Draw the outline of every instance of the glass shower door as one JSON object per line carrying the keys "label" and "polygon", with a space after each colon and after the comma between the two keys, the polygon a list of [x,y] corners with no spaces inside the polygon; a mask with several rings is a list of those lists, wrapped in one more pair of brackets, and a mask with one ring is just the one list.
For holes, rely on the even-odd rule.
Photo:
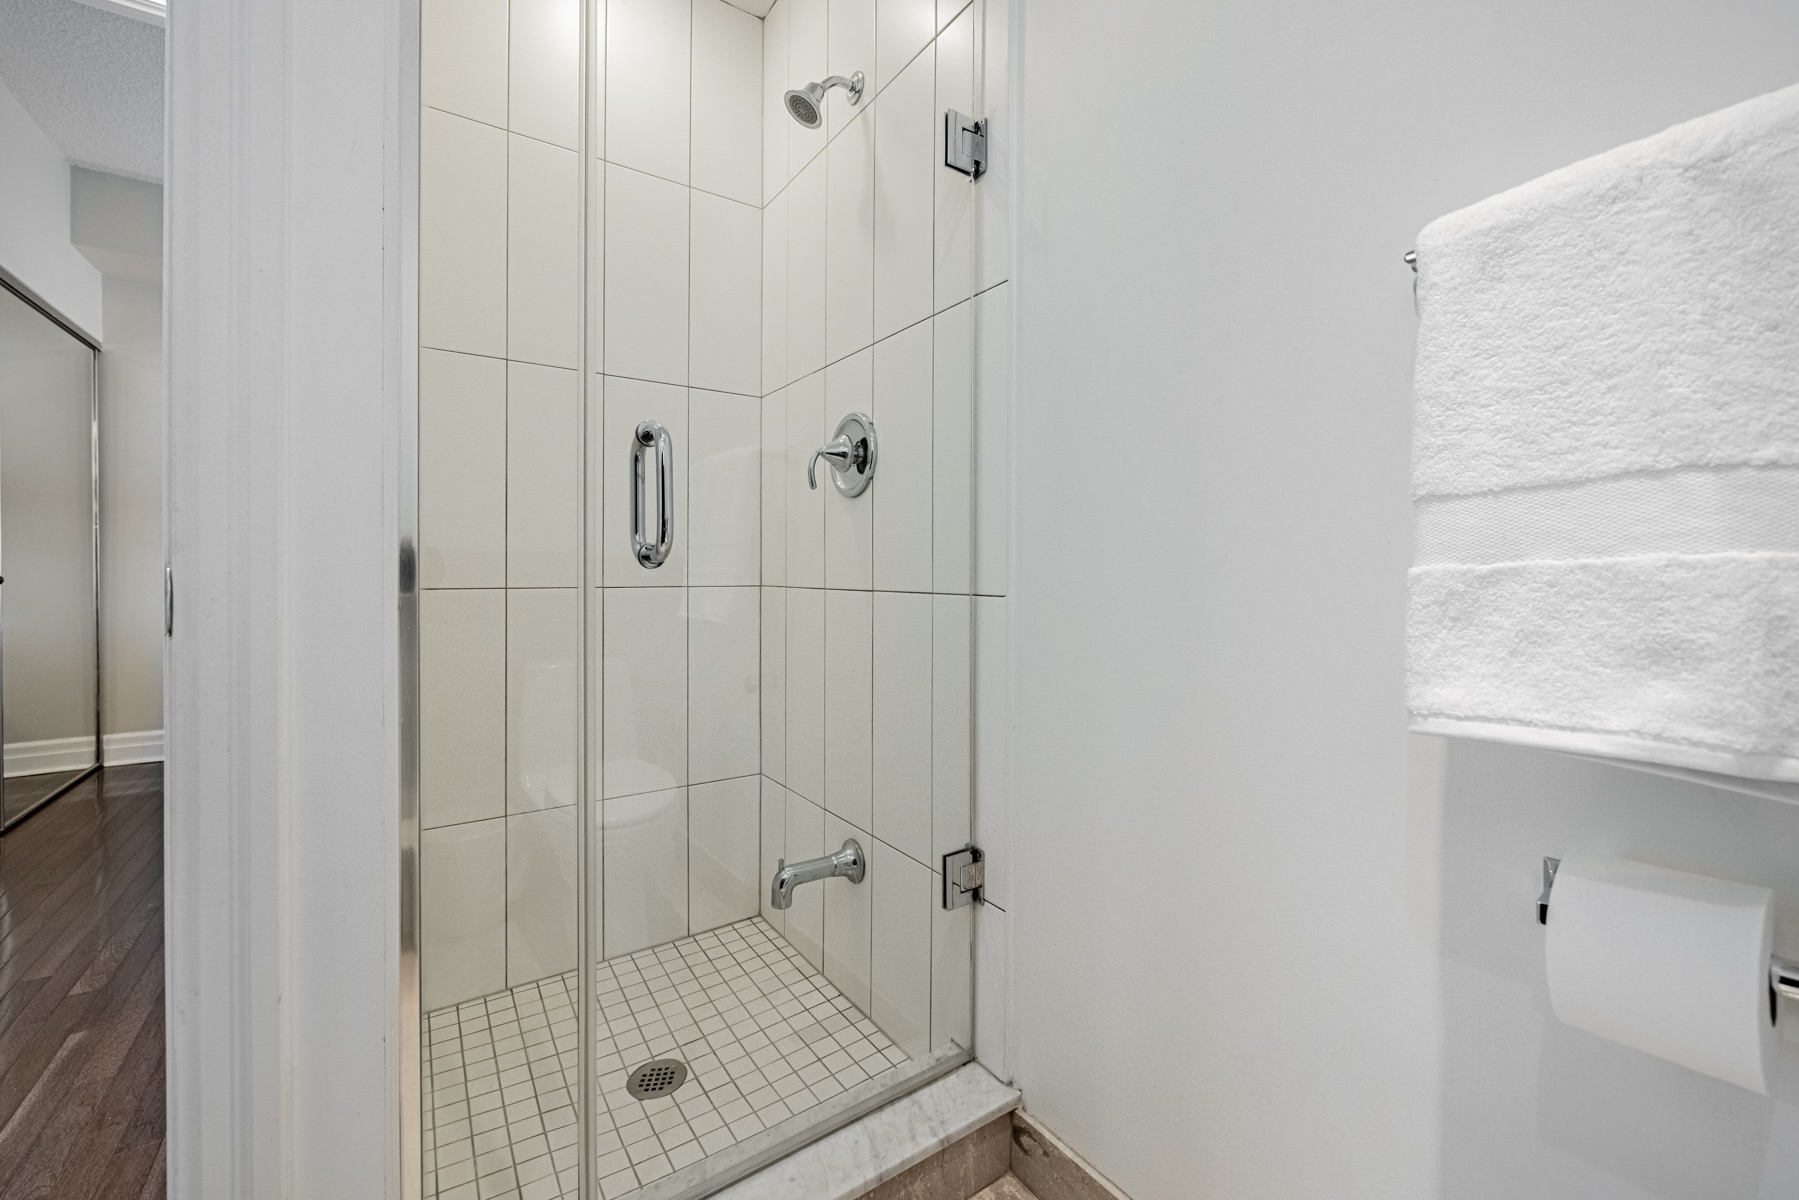
{"label": "glass shower door", "polygon": [[5,747],[4,795],[0,805],[0,830],[13,825],[93,770],[100,763],[96,562],[96,355],[93,348],[16,294],[0,286],[0,731]]}

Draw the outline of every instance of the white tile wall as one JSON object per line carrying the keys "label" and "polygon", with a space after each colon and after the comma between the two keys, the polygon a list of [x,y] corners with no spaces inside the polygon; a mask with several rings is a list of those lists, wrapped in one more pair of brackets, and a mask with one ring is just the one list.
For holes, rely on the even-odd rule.
{"label": "white tile wall", "polygon": [[689,447],[687,455],[688,583],[697,586],[752,585],[759,583],[761,523],[759,519],[761,404],[752,397],[697,390],[689,391]]}
{"label": "white tile wall", "polygon": [[875,44],[875,0],[827,0],[827,71],[848,78],[859,71],[865,76],[864,91],[859,103],[853,103],[844,89],[833,89],[827,99],[827,131],[835,139],[853,118],[871,105],[876,89]]}
{"label": "white tile wall", "polygon": [[422,196],[419,239],[419,335],[421,346],[499,357],[506,354],[507,188],[507,134],[502,130],[427,107],[421,116],[420,183]]}
{"label": "white tile wall", "polygon": [[510,24],[510,105],[508,125],[511,130],[573,151],[579,148],[579,98],[580,0],[512,0]]}
{"label": "white tile wall", "polygon": [[[795,890],[785,916],[784,931],[788,940],[815,967],[823,968],[824,891],[822,887],[802,887]],[[789,863],[823,855],[825,845],[824,812],[820,807],[796,793],[788,791],[785,823],[786,835],[785,858]]]}
{"label": "white tile wall", "polygon": [[[922,1056],[930,1049],[932,1005],[932,871],[880,840],[872,845],[871,1007],[866,1010],[874,1021],[908,1056]],[[827,943],[830,936],[830,924],[827,912]]]}
{"label": "white tile wall", "polygon": [[[877,417],[877,482],[859,497],[847,497],[838,492],[825,462],[819,464],[819,490],[825,517],[825,586],[835,589],[870,589],[874,579],[874,535],[873,516],[879,488],[889,477],[885,473],[886,434]],[[821,443],[829,439],[843,416],[856,412],[874,417],[873,377],[874,352],[867,348],[833,364],[825,371],[825,407]]]}
{"label": "white tile wall", "polygon": [[500,816],[505,808],[505,691],[506,593],[498,589],[426,590],[420,596],[420,657],[421,819],[426,829]]}
{"label": "white tile wall", "polygon": [[875,105],[874,336],[883,338],[931,315],[934,291],[932,275],[935,170],[932,154],[934,142],[934,54],[928,47],[883,92]]}
{"label": "white tile wall", "polygon": [[824,708],[825,810],[866,831],[872,826],[872,596],[869,592],[829,591],[825,594],[825,667]]}
{"label": "white tile wall", "polygon": [[607,161],[683,184],[688,183],[692,44],[692,0],[607,0],[605,154]]}
{"label": "white tile wall", "polygon": [[823,929],[823,972],[863,1013],[870,1013],[870,951],[873,896],[877,886],[881,860],[876,854],[874,841],[865,831],[828,812],[824,819],[824,852],[835,852],[848,839],[857,839],[869,861],[863,881],[857,885],[844,878],[830,878],[822,882]]}
{"label": "white tile wall", "polygon": [[759,913],[779,932],[783,931],[786,912],[772,907],[769,884],[787,855],[786,833],[787,829],[786,815],[790,802],[790,793],[778,783],[764,776],[760,782],[760,872],[758,878]]}
{"label": "white tile wall", "polygon": [[610,958],[683,937],[688,930],[688,834],[687,789],[677,788],[603,800],[602,808],[603,898],[603,956]]}
{"label": "white tile wall", "polygon": [[602,794],[607,797],[667,790],[686,783],[688,746],[688,655],[684,589],[670,587],[604,588],[602,684]]}
{"label": "white tile wall", "polygon": [[[826,225],[825,349],[827,361],[835,362],[873,343],[874,267],[874,116],[863,108],[827,148],[826,165],[828,187]],[[866,0],[834,0],[833,6],[862,7]],[[841,89],[833,89],[832,96],[841,95]]]}
{"label": "white tile wall", "polygon": [[818,489],[807,487],[807,467],[813,453],[829,439],[824,406],[826,377],[820,372],[801,379],[785,390],[787,460],[784,470],[786,485],[786,582],[789,587],[822,588],[826,583],[824,567],[824,492],[832,486],[822,463],[818,470]]}
{"label": "white tile wall", "polygon": [[933,597],[925,594],[880,592],[873,596],[873,799],[871,832],[924,864],[932,861],[932,747],[933,743],[932,634]]}
{"label": "white tile wall", "polygon": [[573,587],[578,583],[580,431],[578,373],[571,370],[514,362],[507,364],[506,491],[507,585],[514,588]]}
{"label": "white tile wall", "polygon": [[[1009,643],[1009,599],[992,597],[973,598],[974,691],[973,804],[974,840],[983,846],[1009,846],[1009,742],[1006,715],[1009,710],[1006,667]],[[1002,908],[1010,905],[1011,859],[1006,855],[996,855],[986,870],[985,895]]]}
{"label": "white tile wall", "polygon": [[931,1050],[938,1053],[956,1045],[965,1048],[973,1045],[974,934],[977,906],[972,905],[946,911],[941,904],[942,875],[933,873],[930,880],[931,946]]}
{"label": "white tile wall", "polygon": [[503,817],[426,830],[421,835],[421,916],[420,933],[421,1003],[428,1010],[502,989],[506,979],[506,837]]}
{"label": "white tile wall", "polygon": [[936,30],[936,0],[882,0],[877,9],[877,70],[878,88],[883,91],[930,41]]}
{"label": "white tile wall", "polygon": [[869,489],[875,544],[875,587],[884,590],[929,591],[932,585],[933,552],[932,323],[920,322],[874,346],[874,415],[879,439],[877,482]]}
{"label": "white tile wall", "polygon": [[580,202],[578,157],[575,152],[515,134],[509,137],[507,249],[507,356],[511,359],[568,368],[577,366],[580,330]]}
{"label": "white tile wall", "polygon": [[688,360],[689,244],[689,189],[650,174],[610,164],[606,172],[605,219],[604,371],[609,375],[679,384],[687,383]]}
{"label": "white tile wall", "polygon": [[932,573],[934,590],[941,592],[969,592],[972,578],[972,492],[975,433],[973,405],[974,367],[972,339],[974,304],[964,302],[936,316],[933,325],[932,435],[933,441],[933,556]]}
{"label": "white tile wall", "polygon": [[[785,0],[783,6],[789,9],[787,20],[788,52],[787,74],[790,80],[782,89],[796,87],[804,82],[822,80],[828,72],[827,19],[826,0]],[[784,122],[788,143],[788,172],[791,180],[825,148],[827,129],[807,130],[796,121],[788,120]]]}
{"label": "white tile wall", "polygon": [[[696,190],[691,193],[689,379],[693,386],[754,396],[760,393],[761,211],[756,207]],[[702,3],[722,4],[722,0],[698,0]]]}
{"label": "white tile wall", "polygon": [[975,299],[977,333],[976,474],[974,497],[974,590],[987,595],[1005,595],[1009,592],[1012,406],[1010,371],[1010,284],[1000,284]]}
{"label": "white tile wall", "polygon": [[971,601],[967,596],[932,596],[933,611],[932,634],[932,769],[933,845],[929,861],[939,863],[942,855],[967,845],[972,838],[971,797],[973,695],[971,673],[973,646]]}
{"label": "white tile wall", "polygon": [[692,785],[689,789],[689,931],[698,932],[757,915],[761,890],[761,801],[759,777],[753,776]]}
{"label": "white tile wall", "polygon": [[821,154],[800,171],[788,188],[787,375],[793,380],[821,369],[826,364],[825,333],[827,224],[828,220],[828,159]]}
{"label": "white tile wall", "polygon": [[507,118],[507,81],[508,7],[505,0],[423,0],[420,13],[421,53],[421,96],[423,105],[499,127],[505,126]]}
{"label": "white tile wall", "polygon": [[760,632],[759,587],[692,587],[687,590],[688,617],[688,780],[693,783],[754,775],[759,771],[760,748],[759,719],[760,664],[758,642]]}
{"label": "white tile wall", "polygon": [[761,369],[762,389],[765,394],[781,389],[789,379],[787,366],[788,242],[788,194],[784,187],[780,194],[770,201],[763,212],[762,224],[763,244],[762,271],[762,356]]}
{"label": "white tile wall", "polygon": [[771,586],[786,586],[787,522],[786,501],[789,478],[785,467],[787,451],[786,432],[786,396],[782,390],[762,398],[761,451],[761,583]]}
{"label": "white tile wall", "polygon": [[506,582],[506,365],[503,360],[425,349],[419,357],[419,584],[425,588],[500,587]]}
{"label": "white tile wall", "polygon": [[507,987],[572,970],[576,966],[577,868],[576,808],[564,807],[509,816],[506,820],[506,901],[505,906]]}
{"label": "white tile wall", "polygon": [[786,788],[816,805],[824,800],[825,672],[825,592],[815,589],[789,588],[786,595],[787,627]]}
{"label": "white tile wall", "polygon": [[[945,126],[941,118],[933,124],[933,161],[936,192],[934,226],[935,264],[935,310],[940,311],[971,296],[974,272],[973,227],[978,184],[958,172],[943,168]],[[968,7],[938,37],[936,43],[936,97],[934,112],[953,110],[975,116],[973,8]]]}
{"label": "white tile wall", "polygon": [[786,655],[787,589],[769,587],[761,589],[761,683],[760,692],[761,714],[761,772],[777,783],[786,778],[786,716],[787,668]]}
{"label": "white tile wall", "polygon": [[721,0],[693,0],[691,186],[759,208],[762,202],[761,113],[763,26],[755,17]]}
{"label": "white tile wall", "polygon": [[766,15],[763,25],[763,58],[760,114],[762,118],[762,200],[767,206],[785,187],[789,179],[787,167],[787,128],[792,120],[783,107],[784,91],[797,85],[790,82],[788,46],[788,15],[791,5],[776,3]]}
{"label": "white tile wall", "polygon": [[514,589],[506,593],[506,809],[510,814],[575,805],[579,764],[577,704],[580,680],[577,646],[579,632],[578,589],[572,588]]}

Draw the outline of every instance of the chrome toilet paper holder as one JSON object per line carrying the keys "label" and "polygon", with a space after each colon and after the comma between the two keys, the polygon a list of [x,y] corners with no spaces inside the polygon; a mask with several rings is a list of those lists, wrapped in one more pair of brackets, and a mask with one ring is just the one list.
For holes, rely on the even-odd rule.
{"label": "chrome toilet paper holder", "polygon": [[[1775,955],[1770,957],[1769,982],[1771,993],[1799,1002],[1799,963]],[[1546,856],[1542,861],[1543,886],[1537,901],[1537,915],[1539,924],[1547,925],[1552,891],[1560,859]],[[1771,1016],[1775,1015],[1771,1005]]]}

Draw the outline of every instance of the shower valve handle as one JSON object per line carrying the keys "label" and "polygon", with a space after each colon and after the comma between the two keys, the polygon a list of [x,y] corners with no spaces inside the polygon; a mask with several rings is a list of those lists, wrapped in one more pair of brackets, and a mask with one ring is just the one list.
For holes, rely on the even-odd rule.
{"label": "shower valve handle", "polygon": [[840,435],[814,452],[808,465],[808,483],[811,490],[817,490],[816,467],[820,457],[828,460],[833,470],[840,473],[847,472],[857,465],[856,449],[847,437]]}
{"label": "shower valve handle", "polygon": [[877,441],[872,420],[862,413],[852,413],[844,416],[837,426],[832,440],[812,453],[807,469],[809,488],[818,489],[816,470],[820,458],[825,460],[834,473],[833,482],[840,493],[847,497],[857,496],[867,489],[875,471],[877,458]]}

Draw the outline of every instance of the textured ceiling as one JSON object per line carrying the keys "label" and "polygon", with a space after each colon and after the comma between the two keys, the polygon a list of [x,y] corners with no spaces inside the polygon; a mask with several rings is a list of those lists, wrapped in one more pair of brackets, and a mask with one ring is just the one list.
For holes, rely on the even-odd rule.
{"label": "textured ceiling", "polygon": [[163,29],[71,0],[0,0],[0,78],[41,128],[75,165],[160,183],[163,171]]}

